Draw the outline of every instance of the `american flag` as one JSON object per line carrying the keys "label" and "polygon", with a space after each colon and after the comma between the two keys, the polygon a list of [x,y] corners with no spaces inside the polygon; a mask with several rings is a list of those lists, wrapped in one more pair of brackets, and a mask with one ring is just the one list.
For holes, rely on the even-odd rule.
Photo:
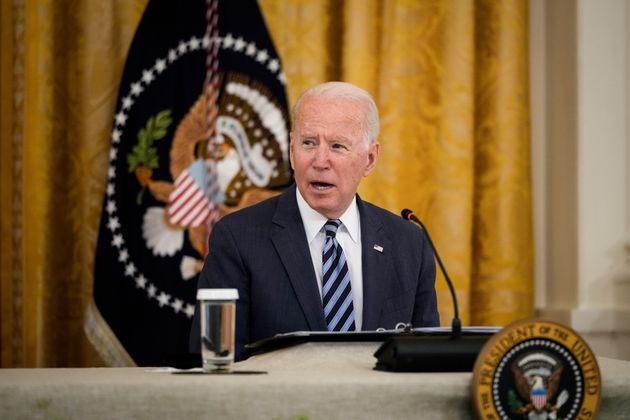
{"label": "american flag", "polygon": [[211,212],[214,208],[214,204],[210,201],[204,192],[206,169],[205,165],[201,159],[198,159],[179,175],[175,181],[174,189],[171,193],[169,197],[168,213],[169,221],[173,224],[185,227],[196,227],[206,222]]}

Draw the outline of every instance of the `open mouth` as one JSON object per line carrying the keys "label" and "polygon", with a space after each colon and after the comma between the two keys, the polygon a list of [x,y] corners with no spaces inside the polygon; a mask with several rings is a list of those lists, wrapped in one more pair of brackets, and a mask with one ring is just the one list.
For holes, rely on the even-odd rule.
{"label": "open mouth", "polygon": [[333,187],[333,184],[331,184],[323,182],[312,182],[311,185],[314,188],[318,190],[326,190]]}

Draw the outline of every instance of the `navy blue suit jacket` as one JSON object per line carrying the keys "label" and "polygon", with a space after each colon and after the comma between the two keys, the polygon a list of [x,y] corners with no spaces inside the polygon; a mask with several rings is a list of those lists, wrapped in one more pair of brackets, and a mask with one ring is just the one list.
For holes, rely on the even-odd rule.
{"label": "navy blue suit jacket", "polygon": [[[282,194],[226,216],[215,225],[209,243],[209,252],[199,278],[198,288],[237,288],[241,297],[237,300],[235,359],[240,360],[248,357],[246,344],[281,333],[296,331],[327,331],[326,325],[310,252],[296,198],[296,187],[292,186]],[[439,325],[435,289],[435,264],[433,254],[425,237],[417,227],[390,212],[363,201],[357,195],[357,204],[360,215],[363,282],[363,313],[362,330],[393,329],[398,322],[411,323],[415,327]],[[194,316],[190,339],[190,351],[196,353],[200,351],[200,323],[198,309]],[[381,253],[374,248],[375,244],[383,248]]]}

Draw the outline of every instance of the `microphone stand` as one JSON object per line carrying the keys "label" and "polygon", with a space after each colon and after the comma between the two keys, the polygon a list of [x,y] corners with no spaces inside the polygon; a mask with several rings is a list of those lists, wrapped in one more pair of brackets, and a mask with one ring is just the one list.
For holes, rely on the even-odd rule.
{"label": "microphone stand", "polygon": [[453,284],[446,270],[438,252],[425,225],[415,215],[411,210],[404,209],[401,214],[407,220],[416,222],[423,230],[431,248],[449,288],[454,308],[454,316],[452,322],[451,338],[456,339],[461,338],[461,321],[459,315],[458,302]]}
{"label": "microphone stand", "polygon": [[407,334],[389,338],[374,354],[377,359],[376,370],[412,372],[463,372],[472,371],[476,358],[484,344],[494,332],[493,331],[463,332],[459,316],[458,303],[453,284],[445,269],[442,261],[424,224],[415,216],[411,210],[405,209],[402,213],[402,217],[407,220],[416,222],[422,229],[448,285],[452,298],[454,310],[454,315],[450,334],[413,332],[411,328],[405,329]]}

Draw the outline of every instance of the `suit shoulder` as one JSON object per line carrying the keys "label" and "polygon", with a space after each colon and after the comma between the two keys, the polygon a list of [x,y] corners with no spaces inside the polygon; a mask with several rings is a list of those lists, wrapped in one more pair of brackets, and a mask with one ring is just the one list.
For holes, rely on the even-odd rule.
{"label": "suit shoulder", "polygon": [[368,202],[363,201],[367,213],[372,217],[380,221],[388,229],[397,232],[403,233],[418,234],[419,228],[414,224],[405,220],[399,215],[397,215],[385,209]]}

